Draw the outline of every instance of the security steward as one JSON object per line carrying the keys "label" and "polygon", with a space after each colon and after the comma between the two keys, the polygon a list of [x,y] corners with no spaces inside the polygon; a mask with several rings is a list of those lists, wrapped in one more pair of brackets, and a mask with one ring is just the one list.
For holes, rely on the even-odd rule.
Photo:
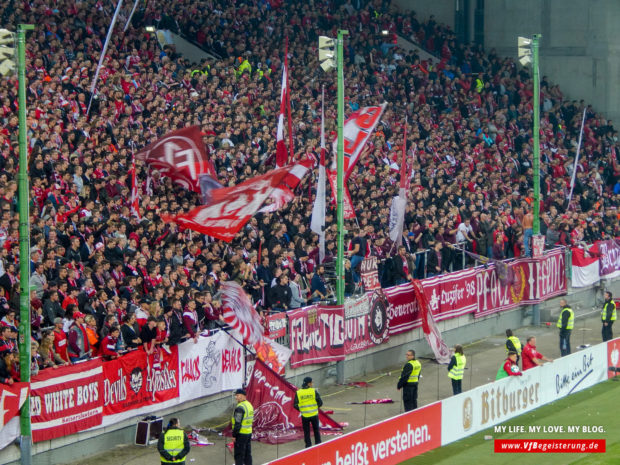
{"label": "security steward", "polygon": [[522,350],[522,345],[518,337],[514,335],[511,329],[506,329],[506,335],[507,339],[505,345],[507,356],[509,352],[513,351],[517,353],[517,358],[516,362],[519,363]]}
{"label": "security steward", "polygon": [[574,312],[568,305],[566,299],[561,299],[560,303],[561,307],[561,311],[556,325],[559,329],[559,340],[561,356],[569,355],[571,352],[570,341],[570,337],[574,324]]}
{"label": "security steward", "polygon": [[321,444],[321,439],[319,425],[318,409],[324,404],[317,390],[312,387],[313,383],[311,377],[305,377],[301,389],[297,390],[294,402],[294,408],[301,413],[302,424],[304,435],[305,447],[308,448],[312,446],[310,434],[310,425],[312,425],[314,434],[315,444]]}
{"label": "security steward", "polygon": [[397,390],[403,389],[402,397],[405,411],[410,411],[417,408],[418,384],[421,367],[421,363],[415,359],[415,350],[408,350],[406,355],[407,361],[402,370],[400,378],[397,385]]}
{"label": "security steward", "polygon": [[613,323],[616,319],[617,315],[616,308],[616,304],[612,297],[612,293],[606,290],[605,295],[605,300],[602,311],[601,315],[602,323],[602,338],[603,342],[613,339],[613,335],[612,328]]}
{"label": "security steward", "polygon": [[466,364],[466,358],[463,353],[463,349],[461,345],[456,345],[454,349],[454,353],[448,366],[448,377],[451,378],[453,393],[455,395],[462,393],[462,382],[464,371]]}
{"label": "security steward", "polygon": [[233,413],[232,420],[232,431],[234,446],[234,455],[235,465],[252,465],[251,445],[252,427],[254,413],[254,409],[251,403],[246,399],[246,391],[243,389],[237,389],[235,392],[235,397],[238,403]]}
{"label": "security steward", "polygon": [[190,444],[187,435],[180,425],[178,418],[171,418],[163,434],[160,435],[158,442],[158,449],[162,465],[172,464],[181,465],[185,465],[185,458],[190,450]]}

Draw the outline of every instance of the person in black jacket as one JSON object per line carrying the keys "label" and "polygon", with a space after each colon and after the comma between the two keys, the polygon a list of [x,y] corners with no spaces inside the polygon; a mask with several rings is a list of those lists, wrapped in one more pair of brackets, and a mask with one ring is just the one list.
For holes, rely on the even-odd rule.
{"label": "person in black jacket", "polygon": [[11,371],[12,364],[14,363],[14,356],[13,352],[7,349],[5,349],[0,352],[0,384],[12,385],[14,382]]}
{"label": "person in black jacket", "polygon": [[428,252],[427,259],[427,276],[429,277],[441,274],[444,270],[444,262],[442,248],[444,247],[440,241],[436,241],[432,249]]}
{"label": "person in black jacket", "polygon": [[396,285],[403,284],[407,282],[411,281],[412,277],[413,268],[413,264],[407,255],[405,246],[398,246],[398,254],[392,258],[393,262],[393,273],[394,281]]}
{"label": "person in black jacket", "polygon": [[288,310],[290,305],[292,294],[290,289],[288,280],[288,276],[283,275],[275,279],[277,284],[271,289],[271,302],[273,310],[280,311],[284,311]]}

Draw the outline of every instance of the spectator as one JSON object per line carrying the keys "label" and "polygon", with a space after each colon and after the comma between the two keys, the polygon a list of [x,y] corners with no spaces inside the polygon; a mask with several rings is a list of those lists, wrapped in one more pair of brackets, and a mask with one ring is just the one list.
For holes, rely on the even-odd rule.
{"label": "spectator", "polygon": [[20,379],[15,377],[14,365],[15,361],[14,352],[5,349],[0,351],[0,383],[3,384],[12,385],[14,382]]}
{"label": "spectator", "polygon": [[68,339],[66,334],[63,330],[63,319],[58,317],[54,319],[54,327],[53,331],[54,339],[54,351],[67,365],[70,361],[68,347]]}
{"label": "spectator", "polygon": [[321,263],[316,269],[316,271],[311,280],[311,290],[310,299],[312,302],[316,302],[327,299],[327,291],[324,278],[325,268]]}
{"label": "spectator", "polygon": [[129,313],[124,316],[122,327],[121,325],[121,334],[122,340],[126,349],[133,349],[138,348],[142,341],[138,335],[138,332],[135,315],[134,313]]}
{"label": "spectator", "polygon": [[110,327],[108,334],[102,339],[101,344],[101,354],[104,360],[110,360],[115,359],[119,357],[118,348],[118,340],[120,333],[120,329],[118,325],[115,324]]}
{"label": "spectator", "polygon": [[49,330],[44,330],[42,334],[42,338],[41,343],[39,348],[39,352],[42,358],[43,364],[45,368],[51,367],[54,368],[64,365],[68,365],[68,362],[62,359],[60,355],[56,353],[54,349],[54,345],[55,337],[53,332]]}
{"label": "spectator", "polygon": [[68,354],[72,363],[79,361],[88,359],[91,354],[91,347],[89,342],[88,335],[84,322],[85,315],[77,310],[73,315],[74,320],[71,324],[68,334]]}

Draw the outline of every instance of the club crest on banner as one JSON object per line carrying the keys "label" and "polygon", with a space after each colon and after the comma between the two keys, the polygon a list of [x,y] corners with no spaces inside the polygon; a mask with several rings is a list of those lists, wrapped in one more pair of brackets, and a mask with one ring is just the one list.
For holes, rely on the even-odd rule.
{"label": "club crest on banner", "polygon": [[369,337],[376,346],[388,340],[389,336],[389,322],[387,310],[388,308],[388,303],[386,298],[381,291],[375,291],[370,299],[370,312],[368,320],[369,320]]}

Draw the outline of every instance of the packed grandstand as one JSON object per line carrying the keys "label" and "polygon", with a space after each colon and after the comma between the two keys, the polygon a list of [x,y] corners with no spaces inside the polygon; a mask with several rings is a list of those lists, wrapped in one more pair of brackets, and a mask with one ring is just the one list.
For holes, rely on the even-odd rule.
{"label": "packed grandstand", "polygon": [[[523,220],[533,207],[532,160],[532,78],[529,70],[478,46],[458,43],[453,32],[437,22],[395,9],[389,1],[317,2],[217,1],[140,2],[124,32],[134,2],[128,2],[113,33],[94,93],[89,91],[114,9],[108,1],[6,2],[0,5],[1,24],[7,27],[21,23],[36,25],[26,42],[31,232],[32,336],[41,344],[34,370],[100,354],[114,358],[114,351],[156,341],[177,344],[221,320],[220,282],[238,281],[261,312],[299,308],[309,300],[328,298],[336,238],[335,205],[327,205],[326,274],[318,275],[318,237],[309,227],[315,193],[316,165],[295,189],[295,198],[281,210],[257,214],[229,243],[187,230],[164,218],[192,210],[203,199],[138,160],[135,167],[139,191],[139,216],[130,211],[133,154],[171,131],[198,125],[220,184],[230,187],[273,169],[284,47],[287,40],[294,157],[320,158],[321,88],[325,87],[326,135],[330,143],[336,136],[336,80],[318,66],[318,35],[335,36],[336,29],[349,29],[345,47],[345,113],[387,102],[387,107],[347,184],[357,218],[348,225],[349,239],[368,244],[365,252],[379,258],[381,283],[385,288],[398,282],[391,258],[398,253],[388,235],[391,200],[398,193],[399,165],[407,119],[407,148],[413,155],[403,240],[409,259],[407,269],[418,279],[468,266],[461,249],[500,260],[525,254]],[[567,100],[557,85],[541,79],[541,231],[550,247],[612,238],[620,234],[617,209],[620,189],[616,128],[582,101]],[[17,181],[18,149],[17,76],[0,79],[0,183],[1,307],[3,344],[13,350],[19,311]],[[170,46],[162,47],[147,26],[174,31],[208,51],[214,57],[193,64]],[[438,57],[428,62],[392,43],[398,34]],[[574,165],[583,110],[586,114],[580,158]],[[85,325],[91,351],[73,330],[77,322]],[[356,269],[347,272],[347,292],[356,291]],[[4,366],[3,383],[19,376],[14,367]],[[567,201],[573,169],[577,170],[572,203]]]}

